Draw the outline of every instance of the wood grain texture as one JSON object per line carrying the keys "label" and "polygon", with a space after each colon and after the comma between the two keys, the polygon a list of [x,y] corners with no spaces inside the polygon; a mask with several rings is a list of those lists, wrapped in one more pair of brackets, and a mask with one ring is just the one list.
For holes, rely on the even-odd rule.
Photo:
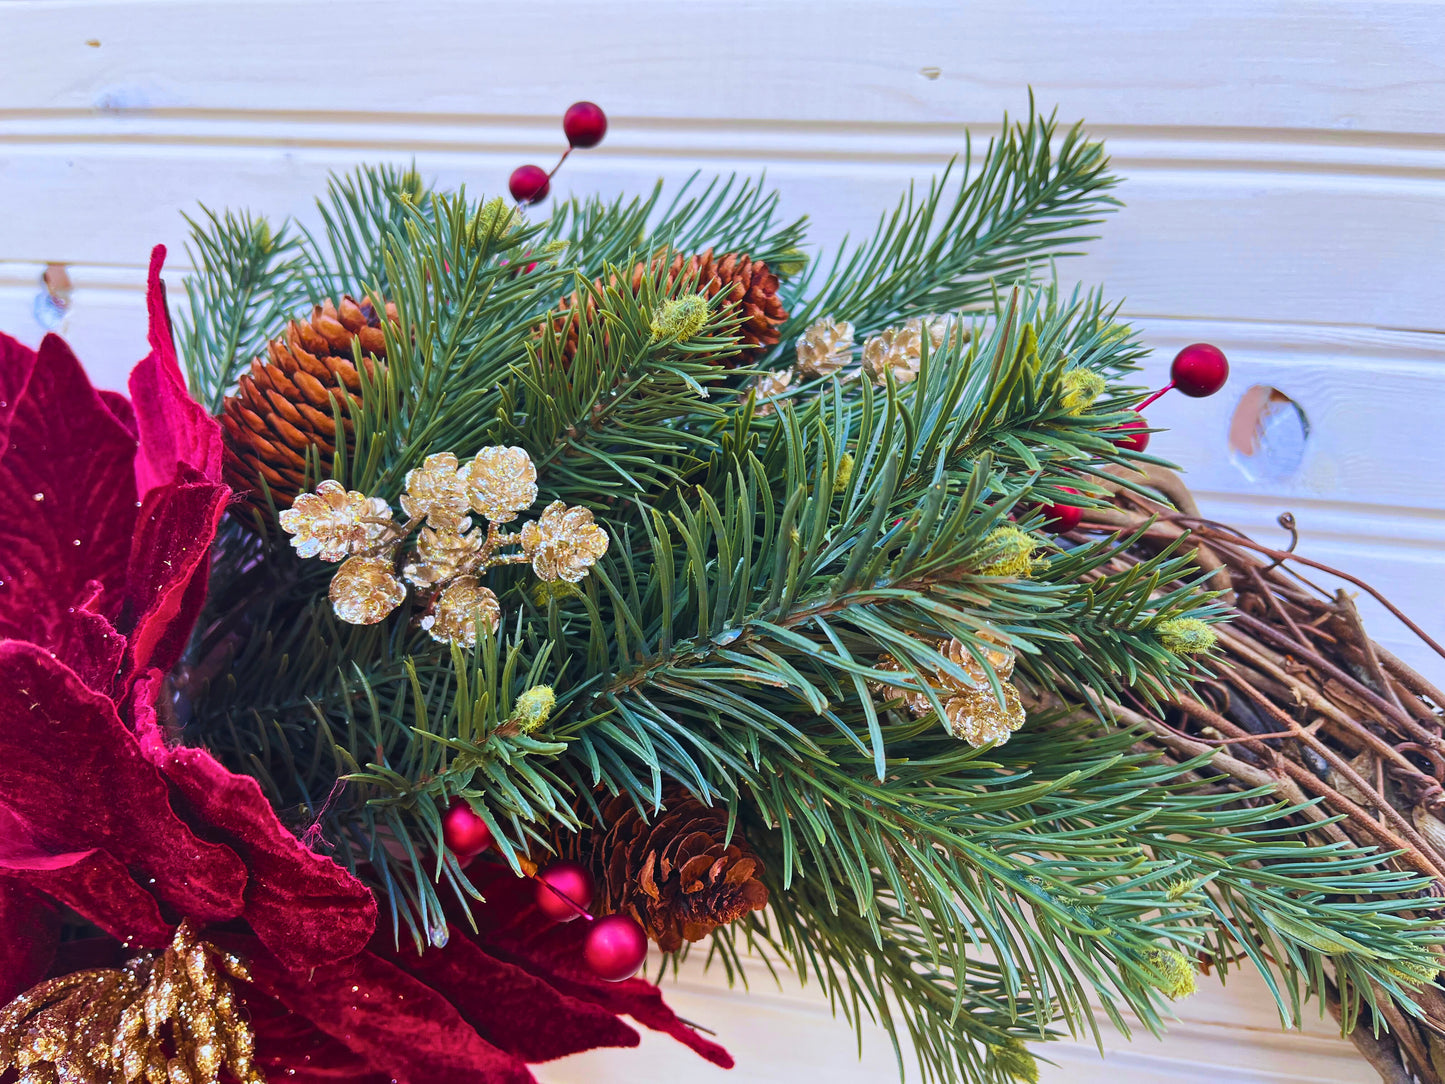
{"label": "wood grain texture", "polygon": [[[1225,393],[1201,402],[1170,395],[1150,409],[1156,452],[1186,466],[1205,513],[1279,541],[1278,512],[1294,512],[1304,553],[1362,574],[1445,640],[1445,486],[1440,473],[1445,364],[1445,0],[1219,0],[1208,5],[1104,0],[691,0],[533,0],[528,5],[324,0],[50,0],[0,5],[0,326],[36,342],[39,275],[47,261],[67,263],[76,289],[62,328],[103,385],[117,388],[144,349],[143,268],[151,243],[169,244],[173,284],[184,267],[182,212],[201,202],[305,217],[328,171],[370,161],[412,162],[442,183],[495,193],[515,165],[556,156],[561,109],[579,97],[601,101],[613,120],[606,143],[568,162],[557,191],[643,190],[660,174],[675,185],[694,170],[767,172],[787,213],[812,215],[815,242],[867,231],[910,181],[930,176],[962,149],[965,127],[985,141],[1004,111],[1025,111],[1029,95],[1108,141],[1126,206],[1103,225],[1086,258],[1059,264],[1062,278],[1104,284],[1157,352],[1146,377],[1157,383],[1179,345],[1207,339],[1227,351],[1236,375]],[[1068,1084],[1225,1081],[1365,1083],[1373,1078],[1326,1022],[1281,1035],[1262,984],[1240,975],[1179,1005],[1181,1021],[1163,1042],[1105,1036],[1105,1060],[1087,1043],[1052,1044],[1043,1080]],[[847,1029],[807,992],[760,989],[741,997],[690,965],[668,996],[685,1016],[715,1028],[740,1059],[734,1074],[715,1073],[666,1039],[644,1038],[643,1052],[598,1053],[543,1068],[550,1084],[641,1079],[871,1082],[895,1079],[892,1050],[872,1032],[859,1059]],[[1275,387],[1299,404],[1311,427],[1296,471],[1261,479],[1228,447],[1229,422],[1250,386]],[[1415,648],[1398,625],[1366,601],[1367,618],[1383,642],[1444,683],[1445,665]]]}

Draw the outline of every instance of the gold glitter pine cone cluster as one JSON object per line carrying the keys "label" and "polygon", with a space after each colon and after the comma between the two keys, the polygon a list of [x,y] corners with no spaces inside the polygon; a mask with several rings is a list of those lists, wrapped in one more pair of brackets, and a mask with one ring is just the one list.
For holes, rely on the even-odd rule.
{"label": "gold glitter pine cone cluster", "polygon": [[796,341],[796,362],[791,368],[762,374],[753,382],[758,404],[754,412],[764,417],[774,412],[776,398],[784,394],[797,379],[812,380],[837,375],[847,381],[866,374],[877,386],[885,386],[890,373],[897,384],[911,383],[919,374],[926,335],[931,351],[942,347],[952,333],[966,342],[970,333],[956,317],[934,315],[909,319],[896,326],[891,326],[865,340],[860,358],[855,358],[855,329],[851,322],[825,317],[812,323]]}
{"label": "gold glitter pine cone cluster", "polygon": [[[1000,644],[986,650],[987,661],[998,679],[1003,695],[1002,702],[994,692],[984,668],[961,641],[954,639],[937,644],[940,654],[964,671],[974,682],[970,685],[941,670],[934,672],[929,686],[944,707],[946,723],[951,733],[974,747],[1003,744],[1026,722],[1026,714],[1017,689],[1010,680],[1016,662],[1013,652]],[[879,689],[890,696],[901,695],[911,712],[919,718],[935,709],[928,696],[919,690],[882,685]],[[907,673],[906,669],[893,656],[884,656],[878,669]]]}
{"label": "gold glitter pine cone cluster", "polygon": [[727,843],[727,812],[704,804],[676,783],[669,783],[663,793],[665,810],[649,824],[628,797],[618,796],[603,804],[601,821],[577,833],[559,830],[552,841],[560,856],[590,867],[597,883],[595,905],[599,913],[624,913],[632,916],[663,951],[676,951],[686,942],[697,942],[714,930],[768,904],[768,890],[759,878],[763,868],[761,861],[736,831]]}
{"label": "gold glitter pine cone cluster", "polygon": [[0,1008],[0,1079],[13,1069],[24,1084],[218,1084],[222,1080],[244,1084],[265,1084],[253,1064],[254,1038],[229,980],[250,981],[242,960],[198,939],[183,921],[168,948],[134,957],[121,968],[81,971],[42,982]]}
{"label": "gold glitter pine cone cluster", "polygon": [[[262,479],[279,509],[289,507],[304,487],[307,451],[313,445],[319,450],[322,469],[331,467],[336,451],[336,401],[350,450],[353,428],[350,409],[361,402],[362,382],[354,359],[358,356],[369,375],[375,375],[386,354],[381,321],[370,302],[358,302],[347,295],[337,306],[328,301],[314,308],[309,320],[294,320],[241,377],[235,394],[226,398],[220,418],[224,436],[224,480],[233,490],[262,505]],[[396,320],[395,306],[386,306],[387,320]]]}
{"label": "gold glitter pine cone cluster", "polygon": [[[399,524],[387,501],[350,490],[335,480],[323,481],[313,493],[302,494],[278,518],[299,556],[340,563],[328,591],[335,613],[344,622],[367,625],[380,622],[405,601],[408,583],[428,602],[419,624],[438,642],[475,646],[479,620],[495,633],[501,622],[501,608],[496,595],[479,581],[483,572],[498,565],[529,563],[539,580],[579,583],[608,548],[609,538],[588,509],[555,501],[514,535],[500,531],[537,499],[536,469],[527,452],[519,447],[491,446],[483,448],[465,465],[451,452],[432,454],[407,474],[400,502],[407,519]],[[484,530],[473,526],[474,513],[487,522]],[[415,530],[416,536],[410,548],[404,546]]]}
{"label": "gold glitter pine cone cluster", "polygon": [[[722,360],[726,367],[745,366],[763,356],[780,341],[780,327],[789,317],[778,295],[779,280],[765,262],[753,259],[745,253],[729,253],[717,258],[709,249],[699,254],[675,254],[668,263],[665,282],[669,288],[681,278],[687,287],[711,300],[719,295],[734,306],[743,319],[737,330],[739,353]],[[590,319],[595,315],[595,303],[575,292],[559,303],[554,325],[563,342],[564,357],[569,364],[577,350],[579,313]],[[659,256],[650,261],[640,261],[633,267],[627,284],[634,294],[640,292],[644,279],[658,269],[667,257]],[[618,285],[615,276],[609,284],[597,279],[597,286]]]}

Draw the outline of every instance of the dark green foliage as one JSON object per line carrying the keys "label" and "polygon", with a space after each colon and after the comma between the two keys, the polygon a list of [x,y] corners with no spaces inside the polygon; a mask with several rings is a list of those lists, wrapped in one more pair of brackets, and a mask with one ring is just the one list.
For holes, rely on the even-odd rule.
{"label": "dark green foliage", "polygon": [[[515,863],[600,787],[654,811],[668,777],[721,804],[765,860],[773,907],[715,935],[712,951],[735,974],[750,943],[819,982],[850,1020],[877,1019],[913,1044],[926,1079],[1029,1081],[1034,1069],[1018,1040],[1094,1027],[1091,999],[1120,1027],[1126,1010],[1159,1027],[1160,949],[1206,954],[1222,969],[1242,953],[1267,973],[1290,1020],[1331,973],[1351,1011],[1378,986],[1409,1000],[1400,976],[1430,969],[1435,928],[1409,911],[1419,880],[1380,871],[1378,854],[1301,844],[1268,794],[1221,796],[1203,763],[1174,765],[1087,707],[1126,686],[1146,701],[1186,685],[1202,664],[1164,649],[1155,629],[1169,618],[1220,619],[1207,583],[1180,550],[1109,570],[1132,540],[1110,536],[1063,548],[1041,527],[1040,503],[1102,497],[1090,479],[1131,460],[1109,438],[1140,396],[1124,383],[1142,350],[1101,300],[1031,283],[1038,262],[1073,251],[1112,200],[1102,149],[1033,116],[884,220],[875,239],[787,282],[791,336],[819,314],[852,320],[864,334],[921,313],[954,310],[969,332],[924,355],[917,379],[903,386],[833,378],[794,385],[773,414],[759,413],[747,377],[714,363],[733,351],[737,314],[713,304],[702,327],[681,341],[653,331],[657,310],[686,287],[652,275],[635,294],[615,284],[656,253],[745,250],[786,270],[798,262],[803,226],[775,222],[776,198],[751,182],[715,182],[693,196],[564,204],[539,225],[514,220],[509,207],[427,189],[412,173],[368,169],[333,183],[317,234],[272,233],[251,217],[209,216],[182,338],[195,394],[216,408],[242,365],[298,303],[343,293],[397,305],[385,372],[364,387],[354,457],[333,471],[348,486],[393,501],[425,454],[520,444],[539,466],[539,507],[556,498],[593,509],[612,546],[575,592],[538,593],[525,565],[488,573],[504,614],[500,631],[464,654],[414,628],[410,602],[374,628],[341,625],[325,597],[333,566],[297,559],[272,519],[222,529],[207,615],[189,661],[189,736],[257,778],[298,829],[317,819],[336,858],[361,872],[388,899],[396,935],[422,946],[442,929],[442,895],[475,896],[464,872],[440,846],[440,807],[460,793],[485,812],[504,858]],[[930,674],[967,675],[937,647],[955,637],[985,666],[990,643],[1006,642],[1035,711],[1007,745],[977,750],[903,707],[903,693],[920,690],[942,712]],[[507,723],[518,694],[541,683],[557,692],[552,722],[529,737]],[[1037,543],[1026,576],[991,573],[1000,528],[1013,524]],[[569,363],[548,311],[574,290],[593,310]],[[1065,405],[1064,376],[1081,367],[1107,378],[1107,392],[1085,410]],[[790,336],[761,368],[791,363]]]}

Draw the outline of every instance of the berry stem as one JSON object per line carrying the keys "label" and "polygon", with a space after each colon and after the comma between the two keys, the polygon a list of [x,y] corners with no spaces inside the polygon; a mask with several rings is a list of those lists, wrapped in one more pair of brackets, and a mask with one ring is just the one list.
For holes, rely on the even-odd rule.
{"label": "berry stem", "polygon": [[1176,386],[1172,381],[1171,382],[1149,396],[1134,408],[1135,412],[1139,412],[1157,400]]}
{"label": "berry stem", "polygon": [[570,154],[573,148],[569,145],[562,153],[557,163],[547,175],[549,180],[554,177]]}

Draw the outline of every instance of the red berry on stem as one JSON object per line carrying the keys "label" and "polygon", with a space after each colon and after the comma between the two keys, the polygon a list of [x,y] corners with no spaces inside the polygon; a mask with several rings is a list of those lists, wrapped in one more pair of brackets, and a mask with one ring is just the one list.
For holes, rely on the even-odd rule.
{"label": "red berry on stem", "polygon": [[1174,386],[1185,395],[1192,397],[1205,397],[1215,394],[1224,386],[1229,374],[1229,366],[1225,355],[1215,346],[1204,343],[1196,343],[1185,347],[1176,356],[1171,366],[1171,378]]}
{"label": "red berry on stem", "polygon": [[591,148],[600,143],[606,134],[608,124],[606,116],[602,109],[594,103],[587,101],[579,101],[568,108],[563,119],[563,127],[570,146],[576,148]]}
{"label": "red berry on stem", "polygon": [[541,167],[529,164],[521,166],[513,171],[509,179],[509,190],[514,199],[523,204],[534,203],[545,199],[549,191],[550,185],[548,174]]}
{"label": "red berry on stem", "polygon": [[463,799],[455,799],[442,817],[443,840],[447,848],[460,858],[469,858],[484,851],[494,843],[494,837],[484,820],[474,812]]}
{"label": "red berry on stem", "polygon": [[549,918],[558,922],[567,922],[580,916],[592,902],[594,887],[593,877],[585,867],[572,862],[554,862],[535,876],[535,901],[538,908]]}
{"label": "red berry on stem", "polygon": [[[1071,530],[1078,526],[1082,518],[1083,512],[1082,508],[1064,503],[1054,503],[1043,507],[1042,510],[1047,518],[1044,526],[1058,533],[1063,533]],[[1065,486],[1059,486],[1063,492],[1078,494],[1078,490]]]}
{"label": "red berry on stem", "polygon": [[648,939],[640,925],[628,915],[614,914],[593,921],[584,942],[584,959],[595,975],[607,981],[622,981],[633,976],[642,966],[648,950]]}
{"label": "red berry on stem", "polygon": [[1114,438],[1114,443],[1123,448],[1142,453],[1147,449],[1151,435],[1147,430],[1147,423],[1142,417],[1136,420],[1124,423],[1116,428],[1115,432],[1125,433],[1127,430],[1127,435]]}

